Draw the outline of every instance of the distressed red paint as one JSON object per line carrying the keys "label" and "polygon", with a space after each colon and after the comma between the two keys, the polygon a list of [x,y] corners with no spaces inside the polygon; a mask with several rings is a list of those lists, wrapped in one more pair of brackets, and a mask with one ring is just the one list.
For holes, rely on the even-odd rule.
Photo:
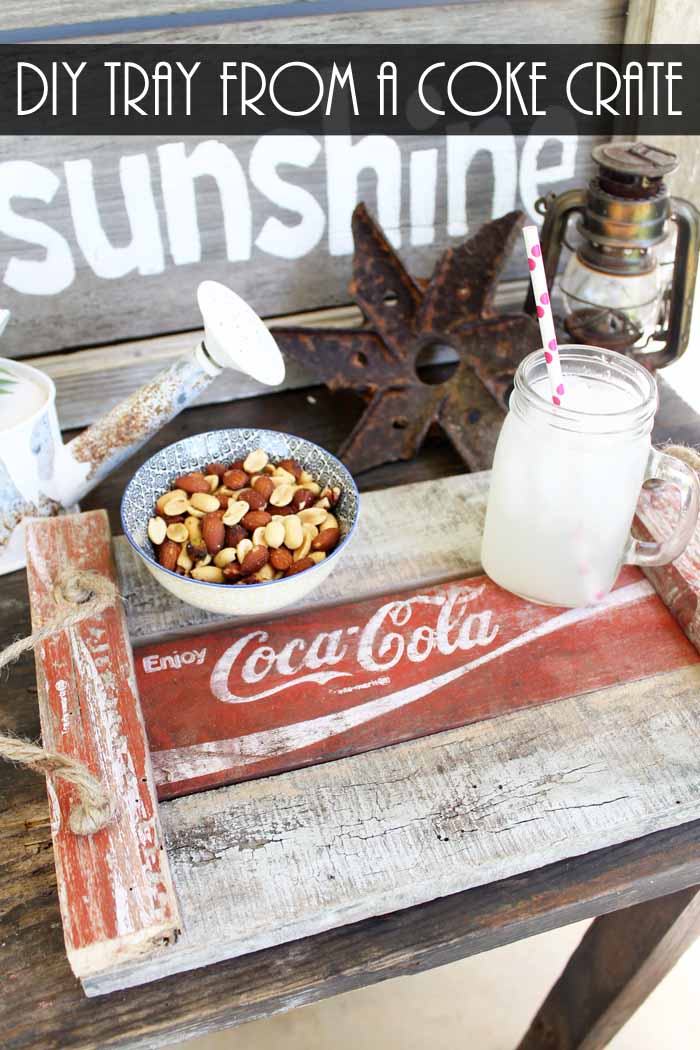
{"label": "distressed red paint", "polygon": [[567,611],[524,602],[482,577],[277,620],[143,647],[135,651],[137,674],[160,799],[217,785],[271,774],[372,749],[596,689],[697,663],[699,658],[673,618],[636,569],[624,569],[614,593],[597,608]]}
{"label": "distressed red paint", "polygon": [[[37,679],[43,743],[47,749],[78,758],[100,779],[115,802],[115,816],[108,826],[91,836],[75,836],[67,822],[76,800],[75,788],[60,778],[50,778],[48,782],[59,901],[68,959],[76,976],[85,977],[141,955],[147,950],[174,940],[180,920],[163,844],[145,734],[132,668],[132,653],[122,609],[116,604],[102,613],[47,639],[36,651]],[[71,567],[93,570],[115,580],[107,512],[94,510],[85,514],[30,521],[27,526],[27,572],[34,630],[57,614],[53,584],[58,573]]]}

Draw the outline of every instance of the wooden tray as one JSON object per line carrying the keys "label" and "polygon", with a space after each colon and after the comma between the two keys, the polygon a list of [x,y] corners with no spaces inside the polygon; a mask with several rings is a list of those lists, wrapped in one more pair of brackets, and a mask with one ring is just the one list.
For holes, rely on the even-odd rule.
{"label": "wooden tray", "polygon": [[[565,612],[529,605],[476,577],[488,475],[470,475],[363,495],[363,518],[351,550],[319,594],[262,628],[278,652],[288,641],[341,631],[345,651],[336,665],[321,665],[349,677],[288,684],[277,666],[264,679],[274,693],[253,703],[220,699],[255,695],[230,666],[217,695],[211,689],[212,671],[224,654],[254,632],[179,603],[156,584],[122,538],[113,542],[117,576],[125,599],[126,625],[117,610],[68,632],[37,655],[43,734],[51,746],[77,753],[111,786],[120,803],[115,824],[91,839],[76,840],[65,828],[71,791],[50,789],[61,906],[69,958],[88,995],[102,994],[489,882],[700,817],[698,654],[645,578],[628,569],[600,608]],[[107,518],[94,511],[76,518],[34,522],[29,530],[29,567],[33,613],[45,616],[51,574],[67,563],[109,571]],[[695,644],[697,545],[669,570],[655,571],[652,580]],[[427,630],[415,642],[415,626],[435,628],[441,609],[462,599],[474,614],[469,651],[434,646],[422,660]],[[352,640],[389,608],[402,658],[378,671],[359,664]],[[642,526],[656,533],[674,511],[654,493],[645,496]],[[128,635],[133,641],[147,727],[141,721]],[[85,881],[88,876],[101,891],[85,905]],[[110,629],[107,653],[99,649],[106,620]],[[146,753],[146,731],[153,748],[154,775]],[[201,664],[182,655],[204,651]],[[113,732],[103,732],[106,712]]]}

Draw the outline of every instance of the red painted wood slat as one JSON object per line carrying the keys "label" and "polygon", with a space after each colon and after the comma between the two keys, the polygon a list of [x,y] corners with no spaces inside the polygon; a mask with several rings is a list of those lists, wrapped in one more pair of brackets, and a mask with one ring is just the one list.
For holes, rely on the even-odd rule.
{"label": "red painted wood slat", "polygon": [[647,581],[634,569],[624,569],[612,594],[596,607],[564,610],[532,604],[509,594],[484,577],[292,616],[284,619],[145,646],[135,651],[136,667],[160,798],[168,798],[224,783],[264,776],[412,739],[539,704],[698,663],[699,657]]}
{"label": "red painted wood slat", "polygon": [[[131,646],[122,609],[118,605],[46,640],[35,652],[43,744],[48,748],[80,759],[105,784],[116,805],[114,821],[92,836],[75,836],[68,827],[68,817],[75,800],[74,789],[62,779],[47,779],[60,904],[68,959],[76,976],[84,977],[138,957],[175,939],[180,922],[161,831],[145,732],[134,675]],[[70,567],[94,570],[114,580],[110,533],[106,511],[93,511],[85,514],[31,521],[27,529],[28,578],[34,630],[57,613],[52,589],[58,572]]]}

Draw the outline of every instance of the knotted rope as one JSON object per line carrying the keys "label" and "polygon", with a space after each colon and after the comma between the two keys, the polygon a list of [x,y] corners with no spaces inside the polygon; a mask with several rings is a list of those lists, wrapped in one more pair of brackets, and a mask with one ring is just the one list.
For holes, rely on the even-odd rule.
{"label": "knotted rope", "polygon": [[[52,774],[74,784],[80,801],[72,810],[69,819],[69,826],[75,835],[90,835],[104,827],[112,818],[112,804],[103,786],[81,762],[71,757],[47,750],[29,741],[10,735],[0,735],[0,757],[24,766],[39,774]],[[57,576],[54,588],[54,597],[60,611],[30,636],[17,640],[0,653],[0,670],[19,658],[22,653],[37,646],[58,632],[74,626],[86,619],[97,615],[113,604],[119,596],[115,583],[93,571],[72,569]]]}

